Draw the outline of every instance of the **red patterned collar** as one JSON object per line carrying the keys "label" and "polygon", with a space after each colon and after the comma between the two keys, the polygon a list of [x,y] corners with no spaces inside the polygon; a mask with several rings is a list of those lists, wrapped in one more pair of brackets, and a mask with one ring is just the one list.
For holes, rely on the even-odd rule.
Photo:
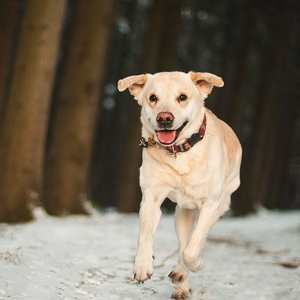
{"label": "red patterned collar", "polygon": [[[191,149],[195,144],[203,139],[205,134],[207,121],[206,118],[206,114],[204,114],[204,117],[202,123],[198,132],[194,134],[189,138],[184,141],[184,143],[177,145],[162,147],[169,151],[170,155],[174,155],[176,157],[177,152],[185,152]],[[148,148],[150,146],[154,146],[158,144],[151,138],[149,138],[147,142],[143,136],[140,140],[140,142],[139,146],[144,148]]]}

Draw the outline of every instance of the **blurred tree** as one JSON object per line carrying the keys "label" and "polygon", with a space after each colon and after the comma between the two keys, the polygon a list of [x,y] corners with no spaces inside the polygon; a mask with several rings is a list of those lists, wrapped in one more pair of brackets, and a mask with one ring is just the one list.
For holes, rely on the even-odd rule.
{"label": "blurred tree", "polygon": [[[131,153],[128,157],[125,151],[129,142],[135,138],[131,137],[132,131],[131,123],[134,117],[134,109],[139,110],[139,106],[132,98],[129,93],[117,93],[116,84],[119,79],[128,75],[141,73],[141,59],[144,43],[147,38],[146,32],[148,20],[148,11],[152,4],[152,1],[143,1],[129,0],[127,1],[122,1],[117,14],[117,25],[114,36],[111,59],[109,63],[109,70],[106,78],[106,82],[101,121],[97,130],[97,140],[94,153],[92,179],[93,177],[93,199],[102,205],[114,206],[118,206],[118,202],[121,198],[125,206],[127,200],[129,208],[133,202],[137,207],[140,200],[140,190],[137,179],[131,174],[138,174],[138,168],[141,164],[131,160]],[[124,190],[124,196],[119,184],[123,181],[125,177],[126,187],[122,183],[122,187],[131,191],[131,195],[135,195],[133,199],[127,198],[129,193]],[[138,140],[133,141],[136,153],[136,159],[140,161],[140,155],[141,149],[137,146]],[[129,173],[123,172],[125,164],[130,171]],[[140,132],[140,123],[136,129]],[[136,136],[135,130],[132,136]],[[139,122],[138,119],[134,122]]]}
{"label": "blurred tree", "polygon": [[45,186],[43,200],[46,210],[53,215],[86,213],[82,200],[86,199],[89,188],[88,178],[95,127],[96,118],[100,104],[99,99],[106,69],[108,51],[110,43],[110,34],[114,21],[114,13],[115,1],[105,0],[79,0],[73,3],[71,26],[67,42],[61,81],[59,85],[58,95],[55,101],[54,112],[51,124],[49,148],[46,163]]}
{"label": "blurred tree", "polygon": [[185,1],[183,0],[155,0],[152,7],[149,18],[148,31],[146,34],[147,38],[145,44],[142,65],[142,72],[151,73],[166,71],[176,71],[178,58],[177,53],[177,46],[181,31],[182,21],[181,14],[181,10]]}
{"label": "blurred tree", "polygon": [[23,10],[23,6],[20,0],[14,0],[10,1],[0,1],[0,64],[1,68],[0,69],[0,127],[3,113],[5,109],[9,84],[9,79],[12,68],[11,67],[13,59],[15,52],[16,44],[19,28],[21,14]]}
{"label": "blurred tree", "polygon": [[[299,1],[293,1],[292,6],[292,15],[289,21],[292,23],[290,35],[289,48],[286,61],[286,68],[281,85],[284,87],[282,97],[286,100],[280,104],[287,104],[283,109],[282,121],[280,122],[278,130],[282,139],[283,139],[279,146],[277,160],[280,164],[279,168],[276,172],[275,177],[276,182],[272,186],[276,188],[271,192],[276,193],[279,201],[278,207],[282,209],[300,209],[300,100],[299,88],[300,84],[300,60],[299,56],[300,50],[300,8]],[[278,182],[280,182],[280,186],[283,187],[279,194],[277,188]]]}
{"label": "blurred tree", "polygon": [[237,67],[235,69],[236,71],[233,77],[234,88],[231,88],[229,97],[229,101],[230,101],[228,106],[230,114],[228,116],[228,124],[232,127],[235,132],[237,132],[241,121],[242,106],[244,105],[243,97],[245,88],[248,83],[248,76],[250,68],[253,42],[258,19],[257,16],[259,10],[258,6],[260,1],[258,0],[252,0],[254,1],[249,1],[244,4],[247,8],[247,13],[245,21],[245,26],[242,31],[243,38],[241,42],[240,48],[238,53],[235,53]]}
{"label": "blurred tree", "polygon": [[[176,70],[177,56],[176,50],[182,21],[181,18],[181,10],[184,0],[155,0],[148,15],[149,20],[148,27],[145,33],[146,39],[142,42],[144,43],[140,73],[154,73],[162,71],[172,71]],[[141,149],[137,146],[141,135],[140,110],[137,103],[131,99],[124,99],[124,101],[130,101],[130,118],[127,125],[128,136],[122,150],[123,158],[120,170],[120,179],[117,188],[117,207],[120,212],[127,212],[138,211],[141,198],[141,193],[139,185],[139,168],[141,164]]]}
{"label": "blurred tree", "polygon": [[66,2],[62,0],[27,0],[24,18],[21,28],[20,39],[17,51],[15,64],[13,72],[13,77],[6,110],[1,130],[0,141],[0,221],[11,222],[25,221],[32,218],[28,205],[29,201],[38,197],[42,186],[44,150],[48,113],[59,42]]}
{"label": "blurred tree", "polygon": [[[278,149],[282,148],[283,138],[278,138],[279,132],[283,131],[287,124],[281,125],[282,103],[287,100],[282,96],[283,89],[281,84],[269,84],[284,82],[283,78],[286,59],[286,55],[289,42],[291,8],[292,0],[287,1],[281,0],[276,3],[278,9],[272,11],[271,18],[274,25],[270,33],[269,39],[267,42],[268,46],[265,53],[264,66],[265,73],[261,86],[260,94],[258,95],[256,103],[256,115],[253,119],[253,127],[252,135],[249,146],[250,147],[249,154],[244,162],[242,184],[239,192],[244,196],[240,198],[240,203],[234,206],[235,214],[245,214],[255,210],[258,204],[260,203],[270,208],[275,208],[278,202],[278,196],[282,187],[281,180],[276,180],[278,186],[273,186],[274,179],[279,176],[272,176],[282,169],[278,160]],[[286,146],[287,142],[286,135],[284,143]],[[271,50],[276,48],[276,52]],[[277,191],[275,194],[273,190]]]}

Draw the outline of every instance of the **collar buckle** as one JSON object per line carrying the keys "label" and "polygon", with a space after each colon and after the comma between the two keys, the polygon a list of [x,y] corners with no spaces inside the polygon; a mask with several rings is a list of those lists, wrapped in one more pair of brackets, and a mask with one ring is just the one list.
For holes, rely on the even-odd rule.
{"label": "collar buckle", "polygon": [[204,138],[198,133],[193,134],[190,138],[187,139],[188,144],[192,147],[198,142],[202,140]]}

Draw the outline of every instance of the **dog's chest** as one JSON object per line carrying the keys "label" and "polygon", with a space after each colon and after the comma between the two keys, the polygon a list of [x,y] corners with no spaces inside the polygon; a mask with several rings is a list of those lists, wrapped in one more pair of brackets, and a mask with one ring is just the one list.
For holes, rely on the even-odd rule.
{"label": "dog's chest", "polygon": [[174,182],[173,188],[169,195],[169,197],[172,201],[177,203],[180,207],[189,209],[200,208],[205,198],[207,198],[208,191],[207,190],[207,185],[204,178],[201,175],[201,170],[198,170],[184,175],[179,175],[173,180],[177,183]]}

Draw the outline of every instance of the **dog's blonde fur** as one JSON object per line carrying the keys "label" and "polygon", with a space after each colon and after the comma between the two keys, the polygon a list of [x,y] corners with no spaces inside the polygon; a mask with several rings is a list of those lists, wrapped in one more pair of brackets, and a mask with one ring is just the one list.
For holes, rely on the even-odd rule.
{"label": "dog's blonde fur", "polygon": [[[228,210],[230,203],[230,196],[238,187],[240,183],[239,177],[242,151],[240,144],[235,134],[227,124],[220,120],[209,110],[204,107],[204,100],[212,90],[213,86],[222,87],[224,83],[220,77],[209,73],[200,73],[165,72],[154,74],[146,74],[128,77],[119,81],[118,86],[120,91],[128,89],[141,106],[142,136],[146,139],[151,138],[156,141],[156,145],[143,150],[143,163],[140,169],[140,184],[143,194],[140,211],[140,225],[138,247],[134,269],[135,277],[140,283],[152,277],[153,269],[153,236],[156,230],[161,214],[160,206],[166,197],[177,203],[175,218],[175,226],[179,242],[179,264],[169,275],[176,286],[172,297],[176,299],[187,299],[189,290],[188,279],[189,270],[195,272],[202,268],[203,264],[200,255],[209,230],[224,212]],[[205,113],[207,120],[207,126],[204,139],[196,144],[187,152],[178,153],[176,157],[171,155],[161,144],[156,134],[159,129],[157,122],[157,115],[162,112],[170,112],[174,117],[173,129],[179,128],[184,122],[188,121],[187,125],[183,128],[174,144],[181,144],[194,133],[198,132]],[[179,94],[184,94],[189,98],[185,101],[178,101]],[[158,97],[156,102],[149,101],[149,97],[154,94]]]}

